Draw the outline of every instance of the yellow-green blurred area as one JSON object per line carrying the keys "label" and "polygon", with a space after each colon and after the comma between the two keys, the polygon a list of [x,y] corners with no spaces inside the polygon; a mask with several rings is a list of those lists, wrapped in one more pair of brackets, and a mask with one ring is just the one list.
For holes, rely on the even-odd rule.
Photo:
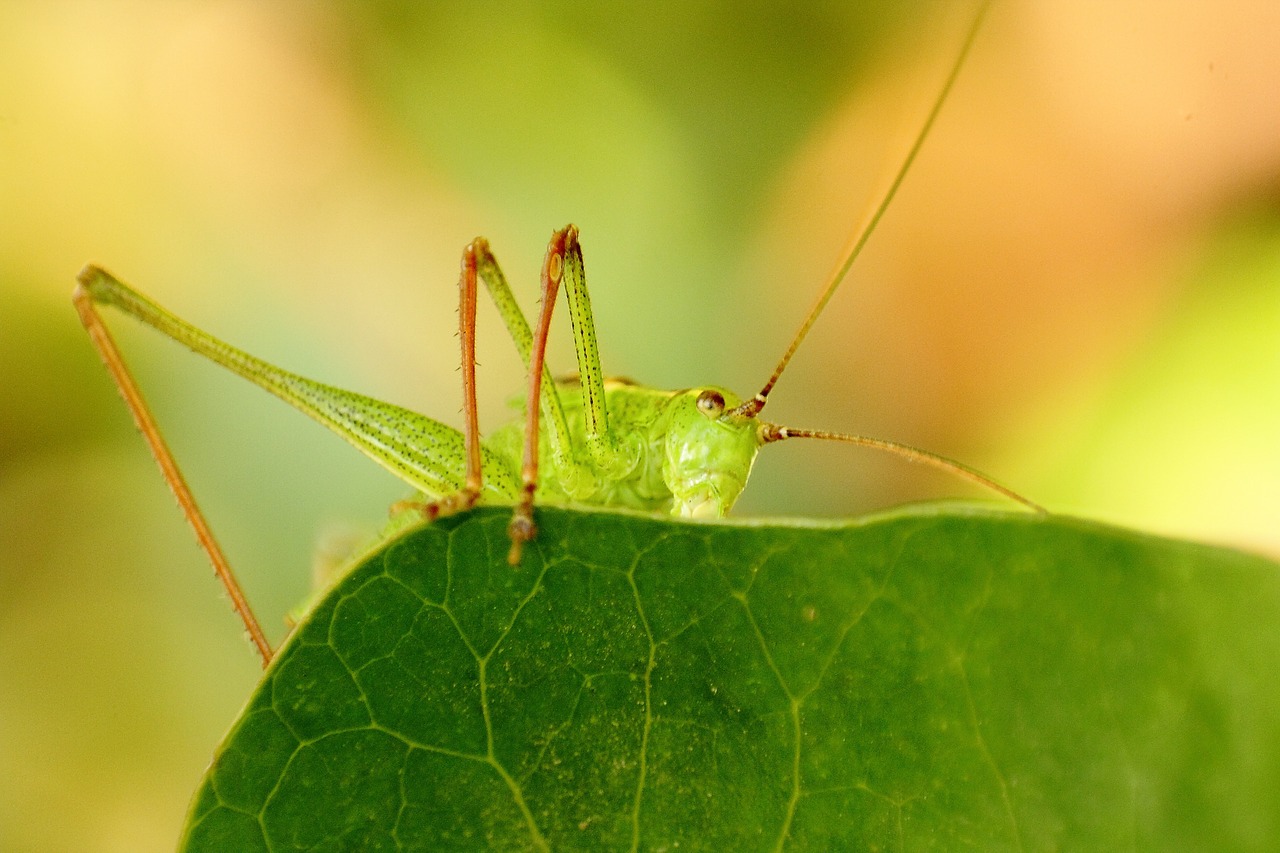
{"label": "yellow-green blurred area", "polygon": [[[93,260],[200,326],[288,368],[459,423],[455,287],[460,249],[478,233],[488,237],[529,311],[546,237],[569,221],[580,226],[606,371],[671,388],[714,382],[753,394],[774,366],[871,197],[903,153],[941,83],[970,13],[962,4],[689,2],[661,7],[602,3],[15,2],[0,3],[0,738],[0,850],[169,850],[204,764],[257,677],[254,656],[77,322],[68,299],[77,269]],[[997,3],[929,141],[874,239],[779,385],[766,414],[777,422],[899,439],[963,460],[1057,511],[1280,555],[1280,50],[1280,6],[1272,2]],[[285,612],[306,594],[313,554],[375,527],[403,488],[319,427],[145,329],[108,317],[259,614],[279,639]],[[941,496],[980,497],[967,484],[856,448],[795,441],[764,450],[739,514],[840,516]],[[493,310],[481,305],[481,425],[500,423],[523,372]],[[567,329],[556,329],[550,358],[557,373],[574,370]]]}

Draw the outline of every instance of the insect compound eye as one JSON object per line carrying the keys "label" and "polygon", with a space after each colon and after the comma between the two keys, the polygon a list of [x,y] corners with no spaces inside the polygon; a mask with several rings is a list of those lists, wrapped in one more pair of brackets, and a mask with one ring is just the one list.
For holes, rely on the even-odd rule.
{"label": "insect compound eye", "polygon": [[725,401],[723,395],[714,390],[703,390],[696,399],[696,405],[700,412],[709,417],[715,418],[720,416],[723,412],[725,408]]}

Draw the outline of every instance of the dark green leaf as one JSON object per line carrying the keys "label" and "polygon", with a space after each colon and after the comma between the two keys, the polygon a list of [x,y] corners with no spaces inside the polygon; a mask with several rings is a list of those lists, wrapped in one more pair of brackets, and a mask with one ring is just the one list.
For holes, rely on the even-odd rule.
{"label": "dark green leaf", "polygon": [[924,507],[854,522],[684,524],[631,515],[541,509],[539,534],[518,570],[505,564],[507,511],[481,510],[410,532],[369,557],[329,593],[285,646],[223,747],[195,800],[185,850],[198,851],[517,849],[772,850],[982,850],[1269,849],[1280,832],[1280,568],[1260,558],[1124,532],[1070,519]]}

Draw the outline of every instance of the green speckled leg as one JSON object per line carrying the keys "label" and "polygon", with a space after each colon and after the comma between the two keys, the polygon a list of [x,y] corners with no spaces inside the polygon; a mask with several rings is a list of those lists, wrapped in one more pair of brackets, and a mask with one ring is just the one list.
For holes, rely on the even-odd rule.
{"label": "green speckled leg", "polygon": [[[565,493],[573,498],[585,498],[595,491],[596,479],[589,467],[578,458],[557,389],[548,366],[543,364],[541,383],[541,417],[545,419],[553,473]],[[467,248],[466,253],[472,260],[475,272],[484,283],[527,369],[529,365],[533,344],[533,333],[510,288],[487,241],[479,236]]]}
{"label": "green speckled leg", "polygon": [[559,234],[563,236],[563,278],[573,334],[583,396],[585,416],[585,441],[588,453],[598,472],[607,478],[622,478],[636,465],[638,450],[620,442],[610,428],[595,328],[587,289],[583,259],[576,226],[569,225]]}

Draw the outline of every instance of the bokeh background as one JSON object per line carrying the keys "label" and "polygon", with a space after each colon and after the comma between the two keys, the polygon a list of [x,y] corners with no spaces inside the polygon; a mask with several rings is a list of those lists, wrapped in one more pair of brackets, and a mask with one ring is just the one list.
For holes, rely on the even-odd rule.
{"label": "bokeh background", "polygon": [[[256,662],[67,301],[77,269],[93,259],[201,326],[286,367],[450,419],[459,417],[454,291],[460,247],[486,234],[528,307],[548,234],[571,220],[581,228],[606,370],[670,388],[714,381],[752,394],[774,365],[863,209],[919,123],[959,42],[969,8],[943,2],[683,3],[669,8],[560,2],[79,2],[6,0],[0,11],[0,850],[170,850],[203,766],[256,679]],[[1280,555],[1280,7],[1271,0],[1229,2],[1010,0],[995,7],[940,121],[882,227],[769,403],[771,420],[905,440],[968,461],[1058,511]],[[112,323],[257,609],[279,639],[285,612],[306,594],[313,555],[373,527],[403,491],[390,477],[301,416],[146,330]],[[798,441],[766,450],[739,510],[743,515],[844,516],[934,496],[979,496],[966,485],[867,451]],[[481,303],[482,425],[500,423],[522,372],[493,312]],[[567,332],[556,332],[554,368],[573,369]]]}

